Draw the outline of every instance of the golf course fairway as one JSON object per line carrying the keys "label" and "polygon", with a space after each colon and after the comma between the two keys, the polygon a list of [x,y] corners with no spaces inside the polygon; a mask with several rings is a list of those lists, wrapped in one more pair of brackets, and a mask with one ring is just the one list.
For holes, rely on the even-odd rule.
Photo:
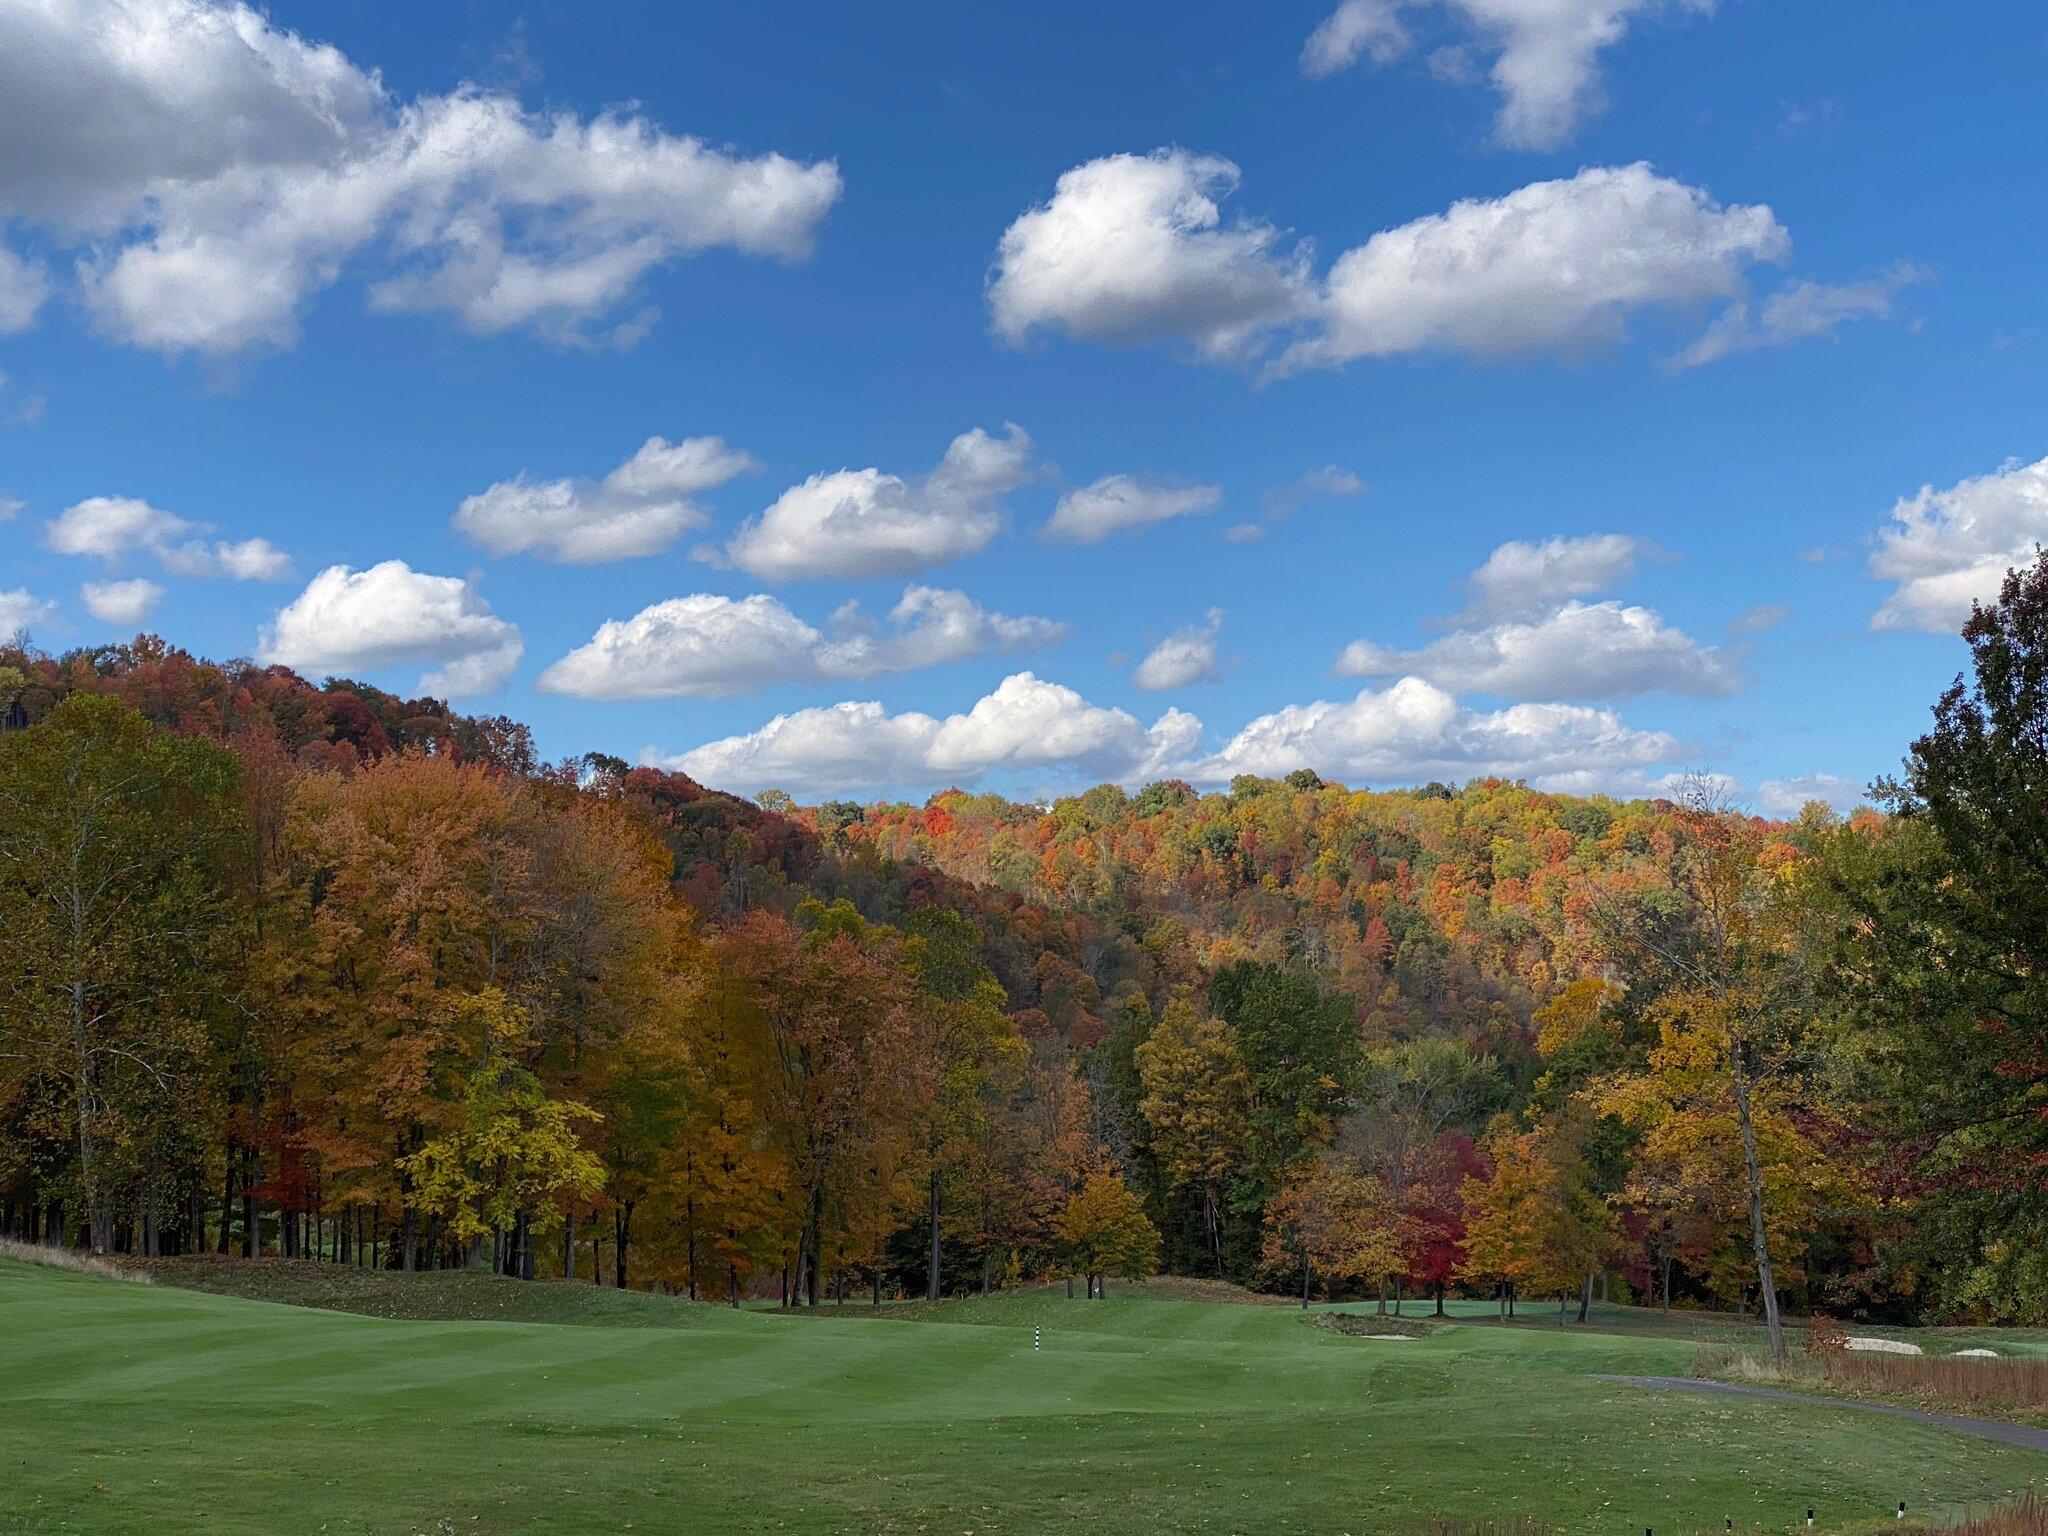
{"label": "golf course fairway", "polygon": [[[352,1315],[0,1262],[0,1532],[286,1533],[965,1532],[1417,1532],[1434,1516],[1532,1520],[1563,1532],[1794,1532],[1811,1506],[1823,1532],[1880,1528],[1900,1502],[1932,1518],[2048,1484],[2048,1455],[1842,1408],[1657,1394],[1601,1380],[1603,1374],[1685,1374],[1695,1346],[1673,1338],[1463,1322],[1401,1341],[1344,1335],[1287,1306],[1161,1299],[1139,1290],[1094,1303],[1044,1289],[926,1307],[784,1315],[652,1299],[613,1322],[422,1321]],[[570,1316],[590,1316],[572,1286],[524,1287],[527,1316],[560,1295]]]}

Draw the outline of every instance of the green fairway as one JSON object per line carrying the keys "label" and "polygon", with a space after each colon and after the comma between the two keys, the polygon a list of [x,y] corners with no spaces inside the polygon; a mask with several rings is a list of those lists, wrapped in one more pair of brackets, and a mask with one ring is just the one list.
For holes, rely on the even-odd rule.
{"label": "green fairway", "polygon": [[2048,1457],[1849,1410],[1658,1396],[1591,1379],[1594,1372],[1685,1372],[1693,1347],[1682,1340],[1601,1332],[1455,1325],[1417,1340],[1347,1338],[1290,1308],[1127,1295],[1092,1304],[1051,1289],[870,1317],[862,1307],[807,1318],[640,1299],[622,1307],[535,1286],[523,1315],[579,1314],[577,1322],[395,1321],[0,1264],[0,1530],[28,1532],[920,1532],[1405,1532],[1434,1514],[1531,1517],[1558,1530],[1616,1532],[1792,1531],[1812,1505],[1825,1531],[1881,1526],[1898,1499],[1929,1515],[2048,1483]]}

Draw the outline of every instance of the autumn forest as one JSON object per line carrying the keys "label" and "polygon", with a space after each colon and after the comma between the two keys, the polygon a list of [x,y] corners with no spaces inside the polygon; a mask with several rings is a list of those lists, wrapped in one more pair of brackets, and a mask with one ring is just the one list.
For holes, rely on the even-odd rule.
{"label": "autumn forest", "polygon": [[273,1256],[400,1271],[461,1268],[794,1307],[1065,1283],[1079,1295],[1154,1272],[1220,1277],[1294,1297],[1583,1308],[1601,1296],[1762,1316],[1829,1314],[1899,1321],[2048,1321],[2048,564],[2036,564],[1968,625],[1972,664],[1859,812],[1759,820],[1704,778],[1670,800],[1571,798],[1497,780],[1356,791],[1301,771],[1205,794],[1171,780],[1032,804],[952,790],[918,805],[747,801],[608,756],[542,763],[520,724],[271,666],[203,661],[157,639],[60,655],[0,648],[0,1225],[9,1235],[123,1255]]}

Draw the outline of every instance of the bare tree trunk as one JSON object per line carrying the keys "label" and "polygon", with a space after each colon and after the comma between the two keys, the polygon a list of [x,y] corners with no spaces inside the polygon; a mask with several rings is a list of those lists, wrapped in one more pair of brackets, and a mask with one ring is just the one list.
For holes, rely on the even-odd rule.
{"label": "bare tree trunk", "polygon": [[216,1251],[220,1256],[227,1256],[229,1249],[235,1192],[235,1175],[239,1149],[238,1141],[231,1136],[226,1143],[218,1236]]}
{"label": "bare tree trunk", "polygon": [[1595,1279],[1593,1272],[1589,1271],[1585,1277],[1581,1292],[1577,1321],[1582,1324],[1588,1323]]}
{"label": "bare tree trunk", "polygon": [[929,1248],[927,1300],[934,1303],[940,1298],[941,1284],[941,1194],[939,1170],[935,1159],[929,1175],[928,1206],[929,1232]]}
{"label": "bare tree trunk", "polygon": [[693,1302],[698,1300],[698,1233],[694,1186],[693,1180],[686,1204],[687,1245],[686,1250],[688,1298]]}
{"label": "bare tree trunk", "polygon": [[1760,1163],[1752,1117],[1747,1065],[1738,1039],[1731,1044],[1731,1063],[1748,1194],[1749,1220],[1757,1275],[1773,1361],[1785,1363],[1787,1351],[1768,1246]]}

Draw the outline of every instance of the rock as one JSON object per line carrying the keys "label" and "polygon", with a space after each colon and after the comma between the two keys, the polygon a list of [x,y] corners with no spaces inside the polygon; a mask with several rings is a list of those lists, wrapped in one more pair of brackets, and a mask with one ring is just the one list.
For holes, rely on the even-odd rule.
{"label": "rock", "polygon": [[1850,1351],[1887,1353],[1901,1355],[1918,1356],[1924,1353],[1921,1347],[1910,1343],[1877,1337],[1851,1336],[1845,1342],[1846,1349]]}

